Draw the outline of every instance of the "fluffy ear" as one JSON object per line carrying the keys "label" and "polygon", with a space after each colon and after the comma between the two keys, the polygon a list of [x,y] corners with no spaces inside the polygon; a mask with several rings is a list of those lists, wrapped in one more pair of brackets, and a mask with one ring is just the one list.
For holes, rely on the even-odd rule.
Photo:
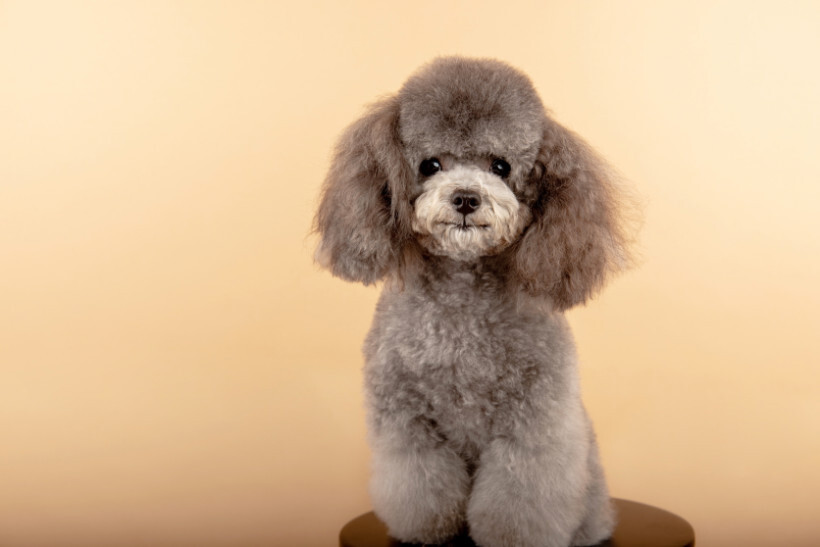
{"label": "fluffy ear", "polygon": [[316,253],[317,261],[337,276],[347,280],[371,284],[383,278],[398,263],[403,229],[400,220],[405,212],[401,210],[408,202],[404,195],[407,187],[405,183],[408,168],[404,159],[398,134],[398,102],[394,96],[373,105],[363,117],[349,126],[339,141],[330,169],[324,184],[320,205],[315,220],[315,229],[322,237]]}
{"label": "fluffy ear", "polygon": [[534,221],[523,235],[514,257],[515,269],[527,292],[549,296],[557,309],[564,310],[584,302],[603,286],[609,275],[625,267],[628,261],[626,229],[622,222],[622,204],[616,191],[614,178],[604,163],[582,139],[550,118],[546,118],[540,150],[531,175],[531,183],[539,189],[539,196],[533,206]]}

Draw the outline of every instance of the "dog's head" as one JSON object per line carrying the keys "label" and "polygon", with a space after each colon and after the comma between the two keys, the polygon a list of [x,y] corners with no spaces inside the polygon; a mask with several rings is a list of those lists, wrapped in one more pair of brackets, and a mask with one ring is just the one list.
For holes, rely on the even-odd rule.
{"label": "dog's head", "polygon": [[581,303],[602,286],[608,274],[620,268],[625,260],[625,236],[618,219],[616,195],[606,167],[583,142],[548,116],[528,77],[502,62],[459,58],[438,58],[411,77],[397,94],[374,104],[366,115],[349,127],[341,139],[326,181],[315,225],[322,238],[316,259],[339,277],[369,284],[388,276],[401,275],[409,264],[430,255],[446,256],[458,261],[473,262],[498,255],[508,261],[508,277],[530,293],[548,296],[559,310]]}

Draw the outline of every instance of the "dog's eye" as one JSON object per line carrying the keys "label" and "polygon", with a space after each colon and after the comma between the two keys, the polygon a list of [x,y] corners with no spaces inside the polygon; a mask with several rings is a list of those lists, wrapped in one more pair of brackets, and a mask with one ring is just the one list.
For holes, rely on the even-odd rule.
{"label": "dog's eye", "polygon": [[506,178],[510,174],[511,166],[504,159],[497,158],[492,161],[491,167],[491,171],[496,175],[502,178]]}
{"label": "dog's eye", "polygon": [[430,158],[422,161],[419,168],[419,171],[423,176],[427,177],[431,176],[442,169],[440,161],[436,158]]}

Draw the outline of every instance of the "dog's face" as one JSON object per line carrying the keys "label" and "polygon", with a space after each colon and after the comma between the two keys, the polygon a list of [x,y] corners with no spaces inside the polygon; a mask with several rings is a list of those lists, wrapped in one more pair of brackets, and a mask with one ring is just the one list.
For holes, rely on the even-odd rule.
{"label": "dog's face", "polygon": [[529,206],[519,200],[506,182],[510,174],[510,164],[502,158],[482,159],[470,162],[458,160],[446,155],[424,159],[419,165],[420,193],[413,201],[413,215],[411,225],[421,244],[433,254],[448,256],[457,260],[473,261],[482,256],[497,254],[506,248],[520,236],[532,217]]}
{"label": "dog's face", "polygon": [[411,227],[421,245],[431,253],[465,261],[473,261],[483,256],[498,254],[519,238],[532,219],[530,208],[536,192],[528,178],[535,162],[542,136],[543,107],[526,77],[502,63],[483,61],[482,70],[477,70],[476,62],[458,59],[440,61],[410,78],[399,92],[399,133],[405,159],[414,172],[409,197],[413,205]]}
{"label": "dog's face", "polygon": [[319,262],[341,278],[369,283],[394,275],[402,276],[407,264],[423,262],[426,253],[471,263],[493,255],[505,255],[509,262],[509,280],[534,294],[547,295],[560,310],[581,302],[602,285],[606,274],[621,266],[625,240],[616,215],[616,199],[605,167],[581,140],[548,117],[528,77],[500,61],[440,58],[413,75],[397,94],[374,105],[364,117],[349,127],[340,142],[326,182],[315,226],[323,238],[316,254]]}

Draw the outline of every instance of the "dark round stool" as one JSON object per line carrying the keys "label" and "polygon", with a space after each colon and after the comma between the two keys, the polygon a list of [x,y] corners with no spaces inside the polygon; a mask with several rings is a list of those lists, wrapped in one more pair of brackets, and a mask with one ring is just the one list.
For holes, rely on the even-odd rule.
{"label": "dark round stool", "polygon": [[[598,545],[605,547],[693,547],[695,543],[694,531],[691,525],[684,519],[667,511],[651,506],[627,500],[613,499],[618,514],[618,523],[612,538]],[[340,547],[397,547],[410,544],[402,543],[388,536],[386,527],[371,511],[354,519],[345,525],[340,532]],[[476,547],[468,537],[459,537],[446,544],[450,547]]]}

